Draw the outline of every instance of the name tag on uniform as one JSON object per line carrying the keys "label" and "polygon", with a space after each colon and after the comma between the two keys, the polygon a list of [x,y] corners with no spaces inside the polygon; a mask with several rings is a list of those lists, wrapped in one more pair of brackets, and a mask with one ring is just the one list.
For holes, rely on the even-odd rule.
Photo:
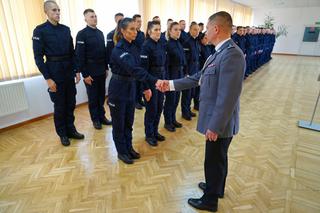
{"label": "name tag on uniform", "polygon": [[114,40],[110,39],[107,39],[107,42],[112,42]]}
{"label": "name tag on uniform", "polygon": [[84,44],[84,41],[77,41],[77,44]]}
{"label": "name tag on uniform", "polygon": [[31,38],[34,40],[40,40],[40,38],[39,37],[35,37],[35,36]]}
{"label": "name tag on uniform", "polygon": [[149,57],[146,55],[140,55],[140,58],[147,59]]}

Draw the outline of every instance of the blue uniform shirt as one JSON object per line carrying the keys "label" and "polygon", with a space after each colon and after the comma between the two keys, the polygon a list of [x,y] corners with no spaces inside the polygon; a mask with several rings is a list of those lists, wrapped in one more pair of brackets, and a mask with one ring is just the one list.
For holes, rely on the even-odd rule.
{"label": "blue uniform shirt", "polygon": [[[53,25],[48,21],[38,26],[34,29],[32,38],[33,42],[33,49],[35,61],[38,68],[46,80],[47,79],[51,79],[57,82],[64,82],[62,81],[73,79],[75,75],[75,71],[76,67],[74,53],[74,48],[70,30],[67,26],[61,24]],[[51,57],[59,57],[65,58],[58,61],[53,61],[47,60]],[[47,59],[46,62],[43,60],[45,55]]]}
{"label": "blue uniform shirt", "polygon": [[184,67],[186,64],[186,60],[184,52],[183,47],[179,40],[175,40],[171,38],[169,38],[169,40],[167,44],[167,58],[166,62],[167,66],[167,73],[166,77],[169,79],[175,79],[183,77],[181,74],[182,73],[173,73],[180,69],[173,69],[176,67]]}
{"label": "blue uniform shirt", "polygon": [[99,29],[95,29],[91,27],[87,26],[87,27],[78,32],[76,39],[76,47],[75,54],[76,52],[78,70],[81,72],[83,77],[85,78],[89,76],[97,76],[105,74],[107,68],[106,57],[106,53],[105,42],[103,33]]}
{"label": "blue uniform shirt", "polygon": [[206,45],[200,44],[200,57],[199,61],[200,65],[200,69],[202,69],[204,65],[204,64],[207,59],[212,53],[211,47],[208,45]]}
{"label": "blue uniform shirt", "polygon": [[[112,51],[110,63],[111,63],[111,69],[114,74],[124,77],[130,78],[134,78],[137,80],[147,82],[151,84],[155,84],[158,79],[151,75],[145,70],[140,66],[140,55],[138,49],[133,43],[129,43],[126,39],[121,39]],[[134,101],[135,97],[136,90],[135,81],[131,81],[119,80],[111,77],[109,88],[109,99],[119,100]]]}
{"label": "blue uniform shirt", "polygon": [[185,74],[190,75],[191,75],[199,71],[200,70],[192,70],[198,66],[193,66],[199,63],[200,49],[200,47],[197,38],[193,38],[188,32],[188,37],[183,44],[183,46],[186,58],[187,64],[185,72]]}
{"label": "blue uniform shirt", "polygon": [[187,33],[183,30],[181,30],[181,32],[179,40],[181,43],[182,45],[188,38],[188,33]]}

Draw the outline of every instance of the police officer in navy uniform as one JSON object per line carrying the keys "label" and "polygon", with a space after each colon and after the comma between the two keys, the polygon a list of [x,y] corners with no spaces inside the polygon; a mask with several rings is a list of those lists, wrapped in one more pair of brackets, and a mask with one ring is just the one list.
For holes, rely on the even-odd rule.
{"label": "police officer in navy uniform", "polygon": [[107,125],[111,125],[111,121],[105,117],[105,112],[104,105],[106,89],[105,88],[107,73],[108,69],[106,61],[106,52],[104,36],[102,32],[96,27],[97,23],[97,17],[93,9],[86,9],[83,14],[84,14],[87,27],[78,32],[76,39],[76,48],[75,52],[77,57],[78,69],[82,74],[86,88],[88,96],[88,102],[89,110],[92,122],[95,129],[102,129],[102,124]]}
{"label": "police officer in navy uniform", "polygon": [[[140,54],[137,48],[133,43],[137,35],[136,25],[132,18],[125,18],[119,22],[117,29],[116,45],[112,52],[111,59],[111,65],[112,77],[110,81],[108,92],[109,97],[108,100],[108,104],[110,108],[112,118],[113,134],[113,138],[118,154],[118,158],[126,164],[132,164],[134,159],[140,159],[140,154],[135,151],[132,146],[132,128],[134,120],[135,104],[136,80],[147,82],[151,85],[154,85],[158,79],[151,75],[140,66]],[[151,91],[144,93],[147,101],[151,99]]]}
{"label": "police officer in navy uniform", "polygon": [[[153,77],[160,79],[164,79],[165,72],[166,54],[166,44],[160,40],[161,34],[161,29],[160,22],[152,21],[148,22],[147,31],[147,38],[142,47],[141,54],[141,66],[150,73]],[[146,108],[144,121],[145,129],[145,134],[147,143],[152,146],[156,146],[158,145],[157,141],[164,141],[165,137],[158,132],[158,127],[160,120],[161,115],[163,108],[164,94],[157,90],[156,91],[155,85],[144,83],[144,91],[152,91],[152,96],[150,101],[146,102]]]}
{"label": "police officer in navy uniform", "polygon": [[[142,20],[141,19],[141,15],[137,14],[136,13],[133,17],[134,22],[135,21],[137,29],[137,36],[135,40],[133,41],[137,48],[140,53],[143,44],[145,40],[145,36],[144,32],[141,31]],[[135,104],[136,109],[137,109],[141,110],[145,105],[142,99],[143,93],[143,87],[141,82],[137,80],[136,85],[136,106]]]}
{"label": "police officer in navy uniform", "polygon": [[[115,30],[112,30],[107,34],[106,49],[106,57],[108,66],[110,66],[110,59],[112,51],[115,45],[114,40],[115,35],[115,31],[117,29],[113,29]],[[124,18],[124,17],[123,13],[116,13],[114,17],[115,23],[118,24],[118,22]]]}
{"label": "police officer in navy uniform", "polygon": [[[198,72],[200,68],[199,67],[199,62],[200,48],[199,43],[197,39],[199,32],[199,27],[197,23],[196,22],[192,22],[189,28],[188,38],[183,42],[183,47],[185,52],[187,64],[184,71],[185,76],[193,75],[193,74]],[[191,111],[191,102],[193,98],[194,100],[194,105],[197,107],[199,104],[199,90],[195,90],[194,88],[190,89],[184,90],[182,92],[181,105],[182,117],[186,120],[191,120],[193,116],[194,117],[197,115]]]}
{"label": "police officer in navy uniform", "polygon": [[[83,139],[85,136],[77,131],[74,125],[74,111],[76,103],[76,90],[74,77],[76,77],[76,83],[80,82],[80,74],[75,72],[76,68],[73,43],[70,30],[66,25],[59,24],[60,18],[60,9],[55,1],[46,1],[44,4],[44,10],[48,18],[46,22],[36,27],[33,32],[33,49],[35,61],[40,71],[46,80],[48,85],[48,91],[51,99],[54,104],[54,122],[56,131],[60,138],[62,145],[69,146],[70,144],[69,138],[79,139]],[[45,63],[44,61],[43,56],[47,57]]]}
{"label": "police officer in navy uniform", "polygon": [[179,40],[181,43],[182,44],[188,39],[188,35],[186,31],[185,33],[186,24],[185,20],[180,20],[179,23],[180,28],[181,32],[181,34],[179,38]]}
{"label": "police officer in navy uniform", "polygon": [[[166,59],[167,68],[166,79],[171,80],[178,79],[183,77],[183,69],[186,64],[185,56],[182,44],[180,43],[179,39],[181,32],[179,24],[177,22],[173,22],[169,27],[167,31],[167,36],[168,40],[167,47],[167,61]],[[165,121],[164,128],[173,133],[177,128],[181,128],[183,125],[176,120],[176,111],[179,103],[180,97],[180,91],[170,91],[165,93],[164,113],[164,117]]]}

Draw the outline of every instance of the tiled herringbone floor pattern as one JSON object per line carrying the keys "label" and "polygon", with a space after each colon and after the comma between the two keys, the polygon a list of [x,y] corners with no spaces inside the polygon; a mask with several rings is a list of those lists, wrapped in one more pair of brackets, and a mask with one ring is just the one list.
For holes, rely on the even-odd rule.
{"label": "tiled herringbone floor pattern", "polygon": [[[184,127],[175,133],[170,133],[164,130],[162,121],[160,131],[168,138],[156,148],[152,148],[144,142],[143,111],[136,111],[134,129],[134,146],[142,155],[142,159],[129,166],[119,162],[112,139],[111,127],[104,127],[102,131],[93,130],[86,105],[76,109],[76,121],[78,129],[86,135],[86,139],[82,141],[72,141],[70,148],[61,146],[54,131],[52,117],[0,133],[0,212],[161,212],[165,213],[176,212],[197,212],[186,203],[188,197],[198,197],[202,195],[196,184],[203,179],[204,138],[195,131],[196,121],[183,121]],[[227,181],[225,198],[220,200],[218,212],[320,212],[320,133],[297,128],[298,119],[309,119],[320,87],[316,79],[320,71],[320,58],[288,56],[274,56],[273,60],[259,69],[256,73],[245,81],[241,102],[241,132],[232,142],[229,153],[229,175]],[[319,109],[315,120],[320,123],[320,114]]]}

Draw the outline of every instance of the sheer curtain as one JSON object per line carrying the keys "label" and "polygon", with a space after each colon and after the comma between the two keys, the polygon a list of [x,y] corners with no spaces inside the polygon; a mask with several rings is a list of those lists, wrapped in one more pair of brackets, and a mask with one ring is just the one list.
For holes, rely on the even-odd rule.
{"label": "sheer curtain", "polygon": [[190,3],[190,21],[202,22],[205,24],[210,16],[216,12],[217,12],[217,0],[191,0]]}
{"label": "sheer curtain", "polygon": [[27,1],[17,0],[0,0],[0,81],[13,80],[11,79],[23,78],[39,74],[39,72],[34,62],[32,50],[32,43],[31,39],[33,30],[37,25],[45,20],[45,16],[43,10],[43,0],[31,0]]}
{"label": "sheer curtain", "polygon": [[188,25],[189,17],[189,1],[187,0],[140,0],[140,7],[142,15],[143,23],[144,23],[143,28],[145,30],[147,25],[145,24],[149,21],[155,16],[159,16],[161,20],[162,29],[160,30],[165,31],[166,29],[166,23],[168,18],[170,18],[174,20],[174,21],[178,21],[181,19],[187,20],[186,21]]}

